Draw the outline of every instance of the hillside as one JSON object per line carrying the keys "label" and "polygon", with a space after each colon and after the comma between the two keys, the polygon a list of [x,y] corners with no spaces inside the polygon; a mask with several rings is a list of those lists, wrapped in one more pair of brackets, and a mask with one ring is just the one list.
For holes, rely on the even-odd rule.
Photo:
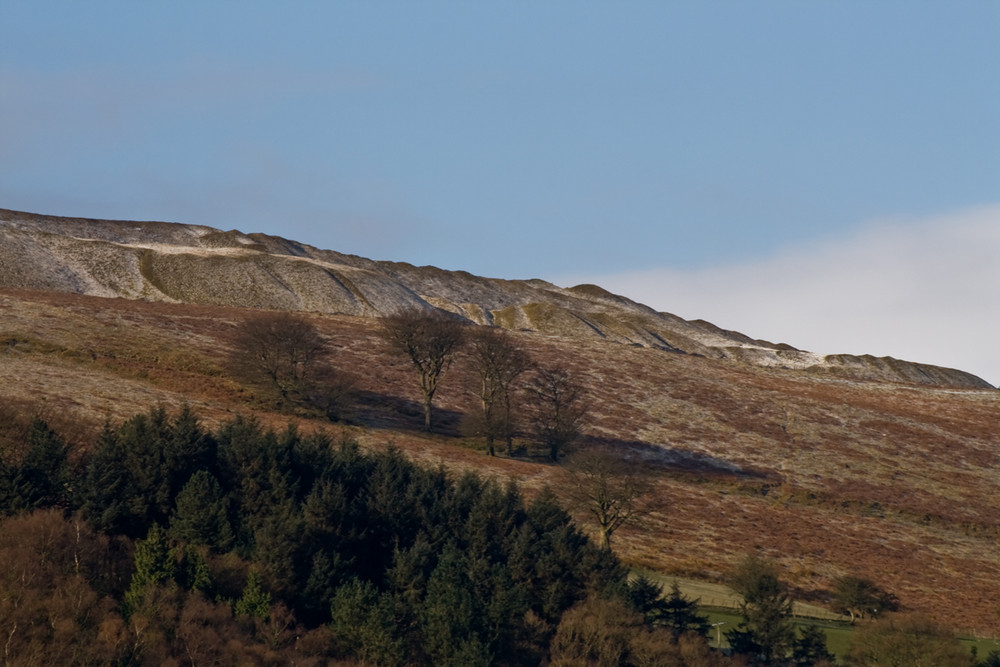
{"label": "hillside", "polygon": [[847,355],[822,356],[725,330],[703,321],[688,321],[667,313],[662,313],[591,284],[565,289],[540,280],[504,280],[479,277],[466,273],[371,260],[321,249],[278,237],[173,223],[113,221],[55,217],[0,209],[0,286],[172,303],[278,309],[366,317],[383,315],[414,306],[434,306],[456,313],[472,322],[590,342],[604,341],[677,352],[758,366],[804,370],[812,373],[862,380],[880,380],[965,388],[986,388],[991,385],[967,372],[888,358]]}
{"label": "hillside", "polygon": [[[1000,574],[1000,504],[994,492],[1000,480],[996,426],[1000,395],[994,390],[855,380],[814,371],[771,368],[645,346],[610,344],[599,337],[556,336],[516,330],[512,335],[537,358],[565,363],[587,383],[592,405],[585,447],[601,447],[642,463],[653,475],[659,510],[616,536],[616,551],[631,565],[713,581],[744,554],[757,550],[777,560],[801,599],[822,603],[834,577],[848,573],[865,575],[897,595],[906,609],[922,611],[956,629],[996,635]],[[60,291],[4,288],[0,293],[0,410],[6,433],[16,432],[26,416],[38,412],[77,443],[86,444],[106,420],[116,422],[158,403],[173,411],[188,403],[211,425],[248,412],[269,424],[349,431],[370,448],[392,443],[417,459],[517,480],[529,494],[547,485],[564,489],[563,470],[535,456],[490,458],[456,432],[457,417],[475,406],[468,372],[460,362],[448,372],[437,399],[444,432],[433,437],[421,433],[416,385],[406,365],[389,355],[377,336],[377,320],[356,315],[313,313],[307,316],[332,343],[334,365],[357,376],[361,398],[350,426],[272,411],[232,376],[226,360],[236,325],[254,311],[239,307],[103,298]]]}

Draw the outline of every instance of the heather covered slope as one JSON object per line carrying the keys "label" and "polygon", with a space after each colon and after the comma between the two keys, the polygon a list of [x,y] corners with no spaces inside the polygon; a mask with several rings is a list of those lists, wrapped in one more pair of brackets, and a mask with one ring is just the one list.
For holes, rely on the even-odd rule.
{"label": "heather covered slope", "polygon": [[471,321],[584,341],[607,341],[721,359],[757,366],[811,370],[816,373],[866,380],[884,380],[957,387],[988,388],[988,383],[966,372],[886,358],[845,355],[822,356],[753,338],[700,321],[688,321],[667,313],[662,313],[593,285],[561,288],[541,280],[503,280],[479,277],[466,273],[373,260],[320,249],[283,238],[174,223],[91,220],[38,215],[0,209],[0,287],[39,289],[107,297],[192,304],[290,310],[369,317],[387,314],[407,307],[432,305],[458,314]]}
{"label": "heather covered slope", "polygon": [[[514,331],[514,337],[538,359],[566,364],[585,381],[592,398],[585,446],[604,448],[641,463],[653,474],[658,509],[640,524],[616,534],[616,549],[627,563],[714,581],[743,555],[754,550],[776,559],[800,598],[823,604],[834,577],[846,574],[864,575],[898,596],[904,608],[926,612],[952,628],[997,634],[996,600],[1000,598],[1000,503],[995,492],[1000,479],[1000,439],[996,431],[1000,392],[852,380],[828,374],[763,367],[599,340]],[[38,412],[83,447],[107,419],[116,423],[157,403],[173,411],[188,403],[211,425],[251,411],[265,423],[280,426],[292,418],[303,428],[347,429],[371,448],[393,443],[415,458],[519,481],[528,494],[547,485],[564,489],[563,469],[534,456],[490,458],[456,432],[459,416],[475,406],[470,374],[460,360],[447,374],[437,400],[444,433],[431,437],[420,434],[419,394],[407,366],[387,353],[370,318],[315,313],[307,316],[331,342],[333,365],[357,375],[362,395],[350,427],[272,411],[233,375],[227,361],[236,325],[253,312],[242,308],[98,298],[57,291],[0,290],[0,402],[5,435],[0,446],[17,446],[16,433],[24,416]]]}

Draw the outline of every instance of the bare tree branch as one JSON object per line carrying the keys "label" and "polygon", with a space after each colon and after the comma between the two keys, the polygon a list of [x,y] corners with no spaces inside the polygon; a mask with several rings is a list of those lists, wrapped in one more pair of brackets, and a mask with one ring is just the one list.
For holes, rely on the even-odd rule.
{"label": "bare tree branch", "polygon": [[527,389],[532,396],[535,412],[535,423],[538,436],[548,449],[551,460],[556,462],[560,454],[581,435],[586,410],[584,388],[573,377],[567,369],[561,366],[540,367]]}
{"label": "bare tree branch", "polygon": [[480,327],[473,330],[470,337],[468,355],[478,381],[478,393],[482,411],[477,422],[479,434],[484,436],[488,453],[494,455],[494,443],[497,438],[505,438],[508,456],[512,456],[513,424],[511,389],[514,382],[531,367],[531,360],[528,354],[514,343],[509,335],[501,329],[492,327]]}
{"label": "bare tree branch", "polygon": [[449,366],[454,354],[463,344],[465,336],[465,327],[460,321],[440,311],[434,310],[409,309],[383,318],[381,332],[383,338],[395,352],[409,359],[417,372],[424,403],[424,428],[430,432],[432,425],[431,414],[432,402],[442,376]]}
{"label": "bare tree branch", "polygon": [[286,312],[276,312],[257,315],[243,322],[236,335],[235,343],[237,360],[254,374],[266,378],[287,399],[291,393],[304,391],[321,357],[328,351],[326,341],[311,322],[301,316]]}
{"label": "bare tree branch", "polygon": [[587,512],[591,517],[598,530],[601,548],[610,550],[611,538],[620,527],[648,513],[652,507],[643,500],[651,487],[645,472],[638,466],[606,452],[595,450],[587,450],[576,454],[569,458],[566,467],[572,479],[570,497],[575,506]]}

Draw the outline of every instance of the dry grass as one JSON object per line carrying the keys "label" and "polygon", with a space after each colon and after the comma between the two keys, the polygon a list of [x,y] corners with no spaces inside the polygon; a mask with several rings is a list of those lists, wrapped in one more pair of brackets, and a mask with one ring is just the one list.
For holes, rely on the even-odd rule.
{"label": "dry grass", "polygon": [[[536,359],[565,364],[586,381],[591,399],[589,446],[611,448],[649,468],[654,477],[658,510],[615,536],[616,548],[627,562],[660,572],[717,581],[736,560],[754,549],[776,559],[801,599],[822,604],[835,576],[859,573],[898,595],[905,608],[922,611],[953,627],[997,635],[1000,559],[996,545],[1000,530],[1000,439],[996,432],[1000,392],[856,382],[802,372],[773,370],[631,346],[514,333]],[[227,362],[234,325],[248,314],[237,308],[173,305],[4,289],[0,294],[0,426],[15,434],[29,412],[38,412],[66,429],[77,423],[76,442],[106,419],[117,421],[157,403],[173,408],[190,403],[209,425],[251,411],[267,424],[284,425],[293,417],[270,410],[229,375]],[[315,323],[332,344],[334,364],[357,375],[362,398],[352,427],[296,418],[304,429],[344,430],[370,448],[392,444],[422,461],[518,481],[529,495],[549,484],[559,490],[561,469],[533,456],[515,460],[488,457],[458,435],[458,417],[473,406],[474,394],[462,388],[471,379],[459,361],[446,375],[436,401],[444,434],[429,436],[420,432],[419,392],[406,362],[389,356],[370,319],[313,315]],[[16,450],[16,436],[2,443]]]}

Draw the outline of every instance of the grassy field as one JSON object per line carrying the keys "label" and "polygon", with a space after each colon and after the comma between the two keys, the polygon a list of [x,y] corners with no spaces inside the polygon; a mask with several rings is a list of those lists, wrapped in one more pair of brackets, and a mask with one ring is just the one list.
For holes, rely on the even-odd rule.
{"label": "grassy field", "polygon": [[[668,591],[674,581],[686,597],[699,600],[699,604],[704,608],[736,609],[740,601],[739,596],[728,587],[722,584],[668,576],[645,570],[633,570],[634,575],[641,574],[661,585]],[[793,614],[798,618],[844,623],[848,622],[848,616],[834,612],[822,607],[793,600]]]}
{"label": "grassy field", "polygon": [[[848,622],[820,620],[795,616],[794,621],[796,628],[814,625],[823,631],[826,636],[827,648],[839,660],[845,659],[849,652],[858,626],[851,626]],[[711,607],[705,607],[700,609],[714,627],[709,637],[710,645],[716,648],[728,648],[728,643],[723,633],[739,624],[741,617],[731,609]],[[958,636],[959,641],[970,653],[974,648],[979,659],[983,659],[992,651],[1000,651],[1000,642],[996,639],[986,639]]]}
{"label": "grassy field", "polygon": [[[651,571],[633,570],[634,575],[641,574],[663,586],[666,592],[675,581],[686,598],[698,600],[701,611],[709,620],[713,627],[709,637],[710,645],[716,648],[729,648],[725,633],[739,624],[741,617],[736,611],[740,597],[725,585],[689,579],[665,576]],[[840,660],[845,658],[850,650],[854,634],[858,627],[850,624],[847,616],[819,606],[793,601],[793,621],[796,628],[814,625],[822,630],[826,636],[828,649]],[[1000,638],[979,638],[959,635],[958,640],[970,650],[975,649],[980,659],[985,658],[991,651],[1000,650]]]}
{"label": "grassy field", "polygon": [[[826,635],[828,649],[839,659],[844,658],[850,649],[852,639],[855,628],[844,622],[826,621],[809,618],[795,617],[794,622],[796,628],[814,625],[820,628]],[[702,613],[708,617],[710,622],[713,626],[713,631],[710,635],[710,644],[717,648],[727,648],[729,645],[725,637],[725,632],[738,625],[742,618],[732,610],[720,608],[707,607],[702,609]]]}

